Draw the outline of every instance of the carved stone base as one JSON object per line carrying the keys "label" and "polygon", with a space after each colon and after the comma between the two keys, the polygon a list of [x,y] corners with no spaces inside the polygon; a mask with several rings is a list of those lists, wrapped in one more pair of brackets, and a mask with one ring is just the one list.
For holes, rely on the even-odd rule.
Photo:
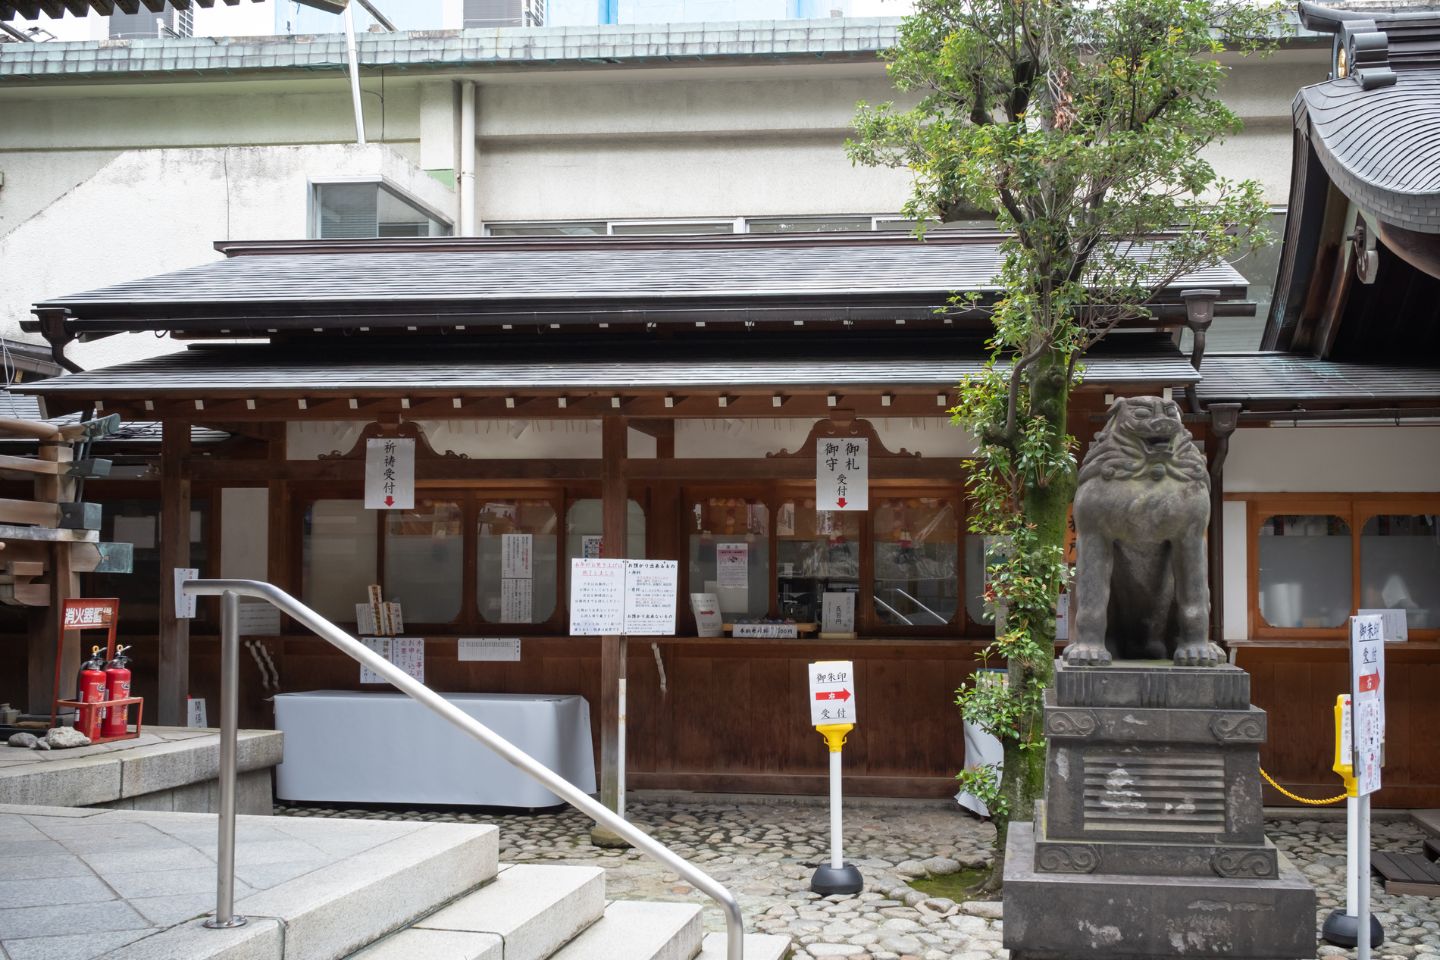
{"label": "carved stone base", "polygon": [[1267,838],[1256,844],[1218,843],[1181,843],[1149,841],[1110,841],[1098,842],[1049,838],[1046,834],[1043,803],[1039,803],[1034,824],[1035,867],[1036,873],[1110,873],[1152,876],[1221,877],[1256,879],[1273,879],[1279,876],[1279,852]]}
{"label": "carved stone base", "polygon": [[1031,825],[1019,823],[1010,826],[1005,863],[1003,944],[1014,960],[1093,960],[1101,958],[1224,957],[1228,960],[1297,960],[1316,956],[1314,889],[1283,855],[1277,854],[1278,876],[1273,880],[1104,873],[1040,873],[1035,868],[1037,850]]}

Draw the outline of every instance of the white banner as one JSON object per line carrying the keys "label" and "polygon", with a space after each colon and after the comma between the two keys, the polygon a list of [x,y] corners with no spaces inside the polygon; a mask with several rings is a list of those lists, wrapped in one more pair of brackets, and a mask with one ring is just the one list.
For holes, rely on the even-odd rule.
{"label": "white banner", "polygon": [[817,446],[816,510],[821,511],[841,510],[868,511],[868,438],[818,438]]}
{"label": "white banner", "polygon": [[409,510],[414,508],[414,476],[415,440],[398,438],[374,438],[367,440],[365,472],[365,509],[402,509]]}

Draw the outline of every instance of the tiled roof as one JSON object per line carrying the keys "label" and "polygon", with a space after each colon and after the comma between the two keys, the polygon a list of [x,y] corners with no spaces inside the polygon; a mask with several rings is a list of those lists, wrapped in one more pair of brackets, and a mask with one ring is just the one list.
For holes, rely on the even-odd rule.
{"label": "tiled roof", "polygon": [[1201,366],[1202,380],[1198,387],[1199,397],[1208,402],[1239,401],[1281,401],[1301,403],[1307,400],[1392,401],[1419,399],[1440,400],[1440,367],[1396,364],[1368,364],[1327,361],[1282,353],[1259,353],[1255,354],[1206,355]]}

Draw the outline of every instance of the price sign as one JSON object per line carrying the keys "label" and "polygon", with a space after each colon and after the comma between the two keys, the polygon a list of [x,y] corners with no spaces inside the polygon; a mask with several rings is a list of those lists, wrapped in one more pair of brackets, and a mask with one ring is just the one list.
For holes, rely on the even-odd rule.
{"label": "price sign", "polygon": [[1352,718],[1353,727],[1354,775],[1359,795],[1367,795],[1380,789],[1385,729],[1384,702],[1384,637],[1382,616],[1351,616]]}
{"label": "price sign", "polygon": [[823,661],[809,664],[809,702],[812,725],[855,724],[857,715],[853,663],[849,661]]}

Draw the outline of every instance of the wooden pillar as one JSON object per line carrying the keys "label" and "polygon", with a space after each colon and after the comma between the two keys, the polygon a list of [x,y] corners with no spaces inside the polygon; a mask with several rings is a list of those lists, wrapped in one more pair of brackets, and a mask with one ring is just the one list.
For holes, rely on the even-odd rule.
{"label": "wooden pillar", "polygon": [[160,603],[158,623],[158,691],[157,720],[162,725],[184,726],[186,720],[186,699],[189,693],[189,620],[176,618],[174,569],[190,567],[191,485],[186,466],[190,450],[190,424],[167,419],[162,425],[161,468],[161,506],[159,544],[160,560]]}
{"label": "wooden pillar", "polygon": [[[290,566],[292,536],[299,536],[298,531],[292,530],[290,481],[282,479],[269,481],[267,488],[267,581],[297,597],[301,596],[301,584],[292,581]],[[269,440],[267,453],[269,461],[279,467],[283,467],[288,455],[286,435],[282,431],[279,436]],[[280,622],[283,633],[286,620],[282,613]]]}
{"label": "wooden pillar", "polygon": [[[76,631],[67,632],[62,640],[60,633],[60,623],[63,601],[80,595],[78,577],[72,570],[72,543],[62,541],[47,544],[48,603],[44,608],[32,608],[28,619],[27,674],[27,713],[49,716],[52,707],[55,682],[56,642],[65,644],[60,667],[60,697],[67,698],[75,697],[74,680],[79,670],[82,634]],[[75,479],[60,476],[37,475],[34,485],[34,498],[37,502],[57,503],[73,500],[75,493]],[[68,462],[74,457],[71,443],[56,439],[39,442],[39,460],[54,462]]]}
{"label": "wooden pillar", "polygon": [[[603,636],[601,640],[601,693],[600,716],[601,751],[600,788],[601,802],[611,810],[619,810],[621,801],[619,775],[621,760],[619,738],[621,685],[626,677],[627,644],[624,636]],[[628,454],[628,424],[623,416],[606,416],[602,422],[602,556],[609,558],[625,558],[627,550],[627,519],[628,497],[625,475],[625,461]],[[602,846],[622,845],[614,835],[597,827],[592,833],[592,840]]]}
{"label": "wooden pillar", "polygon": [[1224,499],[1223,492],[1224,465],[1227,457],[1230,438],[1237,426],[1241,404],[1212,404],[1209,409],[1214,450],[1210,470],[1211,513],[1208,534],[1208,559],[1210,586],[1210,605],[1211,609],[1210,638],[1213,643],[1222,644],[1224,639],[1224,520],[1223,515]]}

